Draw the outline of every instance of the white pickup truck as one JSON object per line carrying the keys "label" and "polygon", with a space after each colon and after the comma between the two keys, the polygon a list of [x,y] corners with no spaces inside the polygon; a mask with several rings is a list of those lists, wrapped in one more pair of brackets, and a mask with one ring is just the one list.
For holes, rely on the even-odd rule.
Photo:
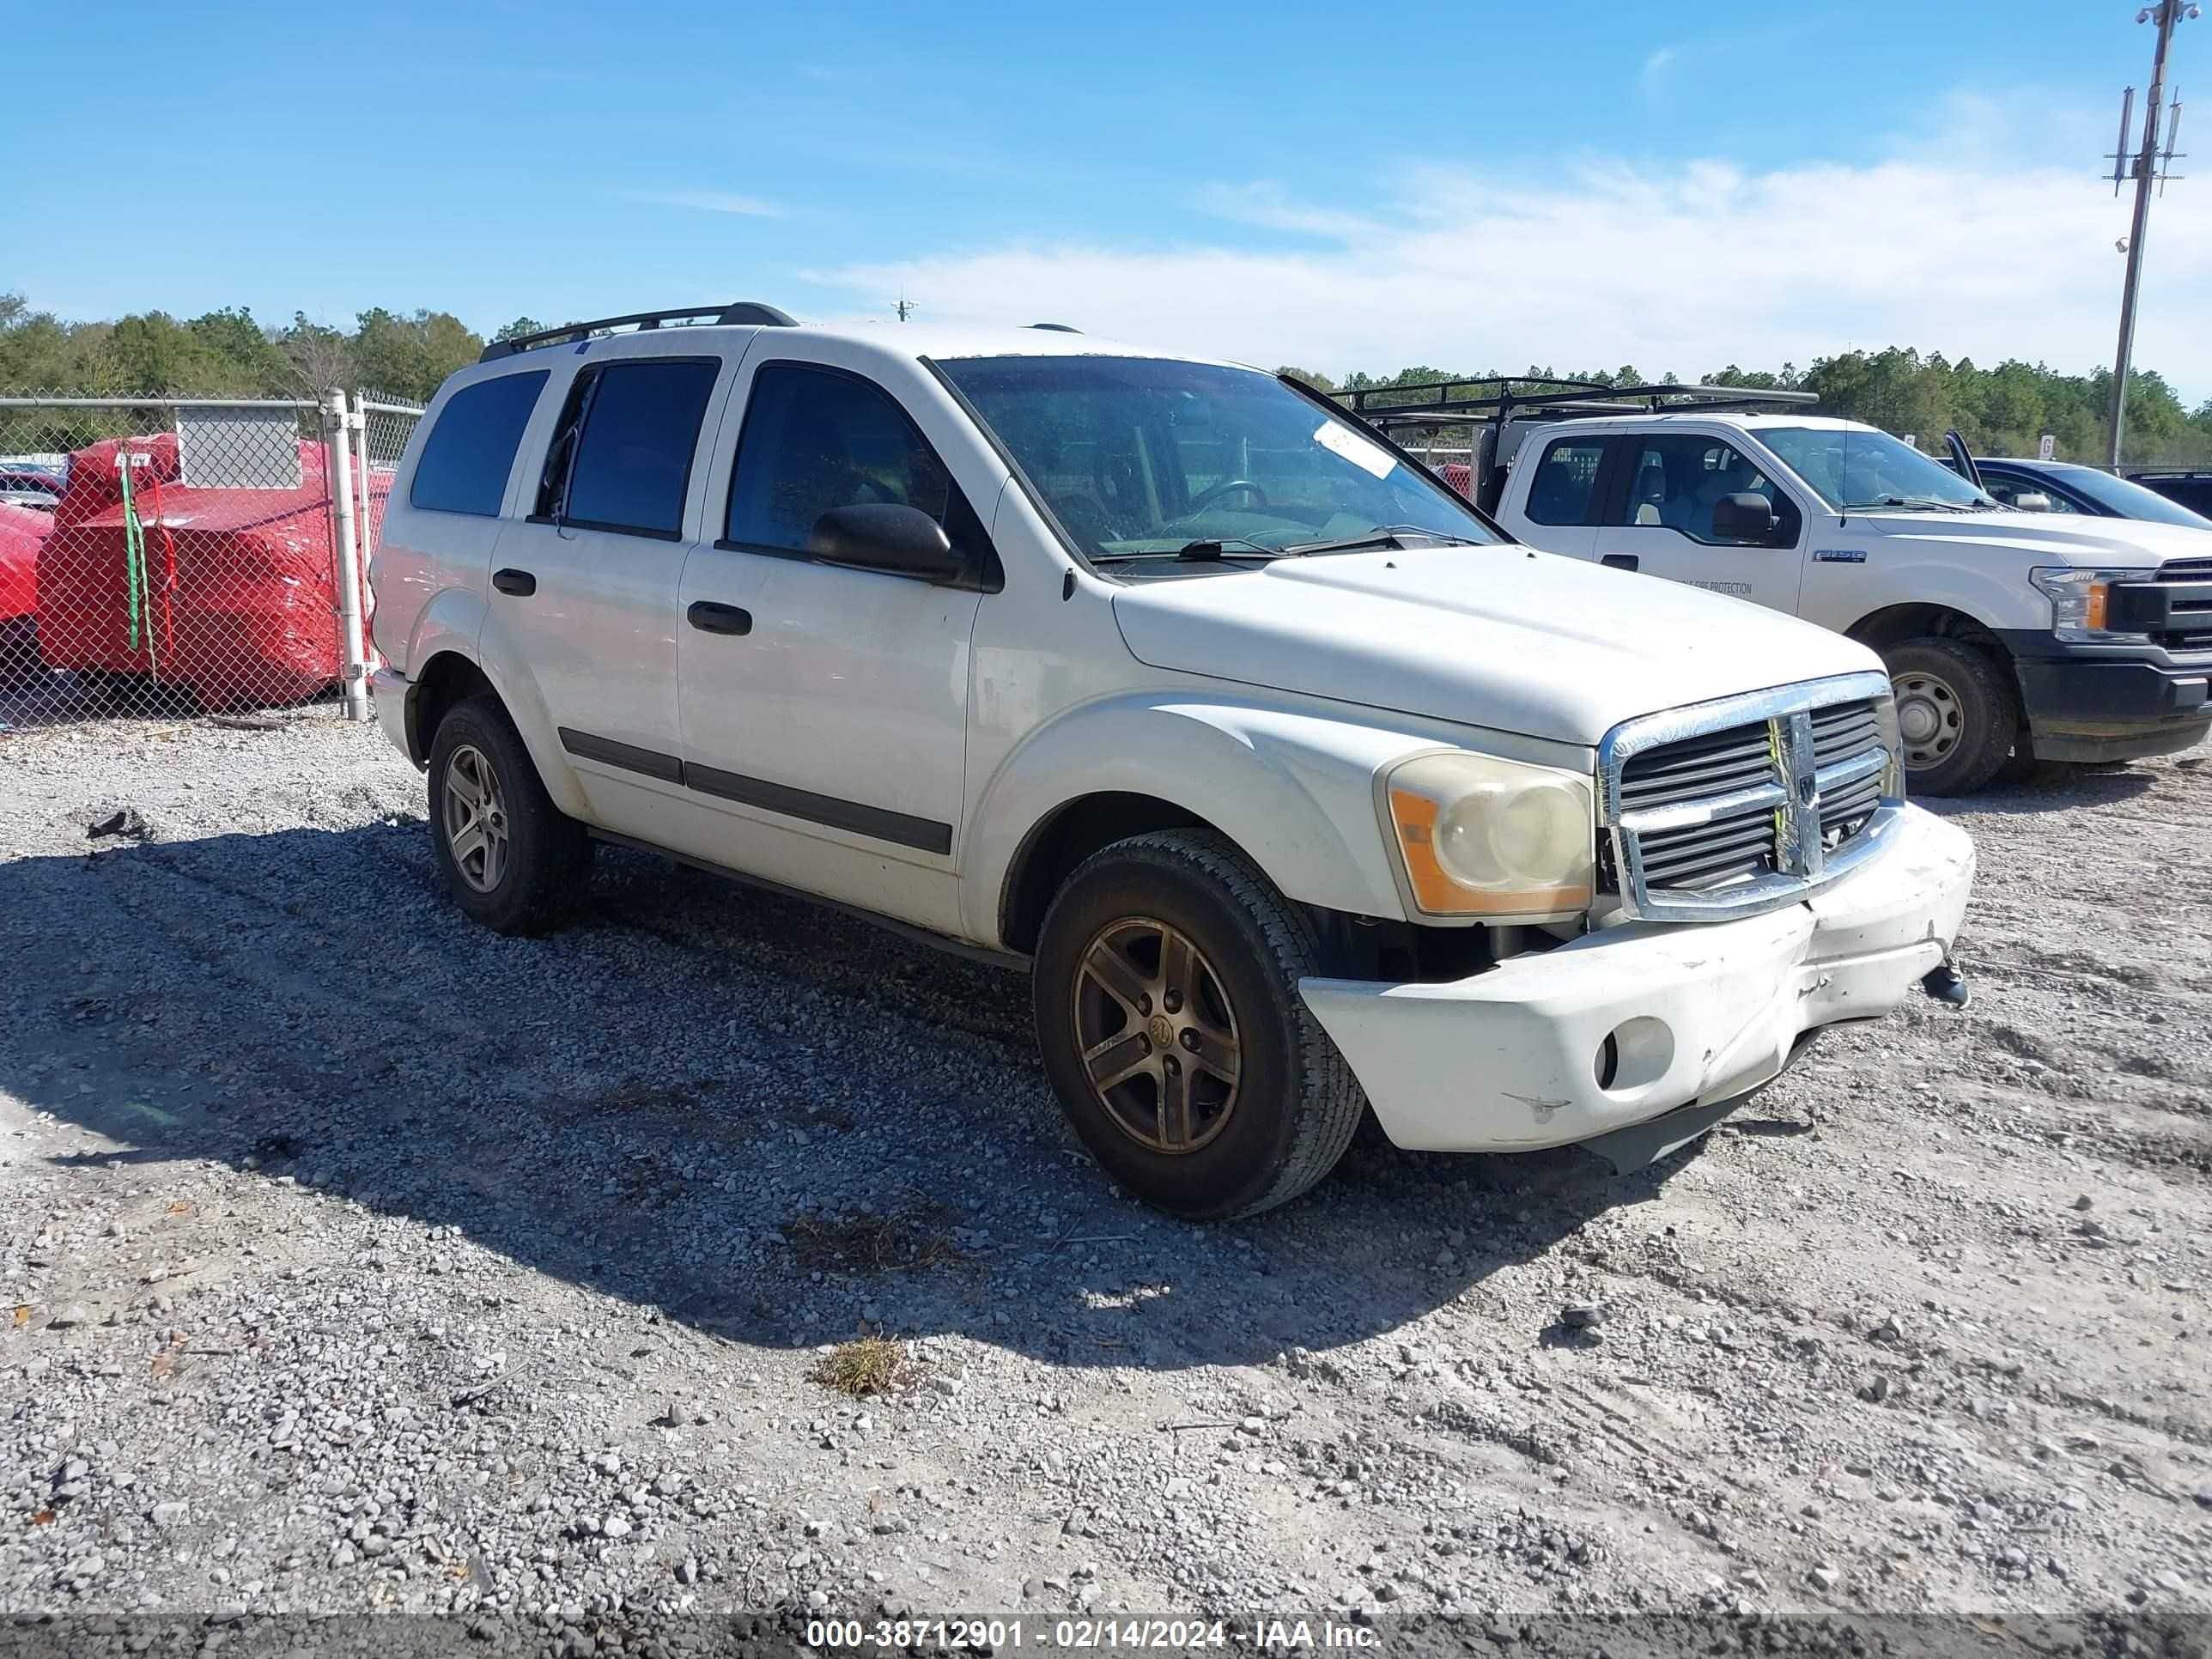
{"label": "white pickup truck", "polygon": [[1909,784],[1916,794],[1966,793],[2037,761],[2121,761],[2188,749],[2212,728],[2212,532],[2145,521],[2012,511],[1920,451],[1869,425],[1789,411],[1692,409],[1516,423],[1510,468],[1486,468],[1494,517],[1513,536],[1552,551],[1674,580],[1806,618],[1880,652],[1893,681]]}
{"label": "white pickup truck", "polygon": [[1866,647],[1794,620],[1513,544],[1401,453],[1312,393],[1252,369],[1111,345],[1061,331],[827,330],[749,304],[603,320],[496,345],[438,392],[402,460],[373,568],[377,714],[394,744],[427,771],[429,836],[453,901],[486,927],[526,933],[550,926],[577,896],[595,841],[611,841],[829,902],[1024,969],[1044,1067],[1078,1135],[1126,1188],[1188,1217],[1235,1217],[1285,1201],[1328,1173],[1368,1109],[1401,1147],[1502,1151],[1585,1142],[1631,1164],[1695,1134],[1787,1065],[1819,1027],[1880,1015],[1948,968],[1974,866],[1964,834],[1904,801],[1891,686]]}

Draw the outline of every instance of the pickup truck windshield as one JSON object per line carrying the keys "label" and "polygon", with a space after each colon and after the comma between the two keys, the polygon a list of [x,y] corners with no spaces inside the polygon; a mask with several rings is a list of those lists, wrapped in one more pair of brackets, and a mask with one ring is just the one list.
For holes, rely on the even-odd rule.
{"label": "pickup truck windshield", "polygon": [[1997,503],[1935,459],[1887,434],[1868,428],[1759,428],[1755,434],[1833,510],[1846,511],[1901,507],[1935,510],[1994,510]]}
{"label": "pickup truck windshield", "polygon": [[1491,544],[1502,541],[1455,493],[1429,482],[1352,422],[1329,414],[1262,372],[1180,361],[1097,355],[1085,356],[1006,356],[938,360],[937,367],[981,416],[1085,556],[1126,573],[1152,565],[1179,570],[1249,568],[1276,556],[1440,542]]}

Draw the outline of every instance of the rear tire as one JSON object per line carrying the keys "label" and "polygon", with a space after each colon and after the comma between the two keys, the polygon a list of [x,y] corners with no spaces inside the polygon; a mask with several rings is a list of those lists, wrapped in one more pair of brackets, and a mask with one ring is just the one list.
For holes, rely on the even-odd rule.
{"label": "rear tire", "polygon": [[513,722],[495,697],[479,695],[458,703],[443,715],[433,737],[428,762],[430,829],[438,864],[456,902],[472,919],[501,934],[528,935],[550,929],[574,908],[586,879],[593,846],[584,826],[555,807]]}
{"label": "rear tire", "polygon": [[1297,981],[1320,970],[1320,947],[1307,921],[1231,842],[1209,830],[1150,833],[1111,844],[1082,865],[1060,890],[1044,919],[1034,967],[1034,1008],[1045,1067],[1075,1132],[1108,1173],[1133,1195],[1189,1220],[1216,1220],[1253,1215],[1296,1197],[1325,1176],[1345,1152],[1366,1106],[1349,1066],[1303,1000]]}
{"label": "rear tire", "polygon": [[1896,694],[1898,720],[1905,751],[1907,792],[1911,794],[1941,796],[1969,793],[1984,787],[2006,765],[2022,732],[2016,696],[1990,655],[1955,639],[1925,635],[1903,641],[1882,653]]}

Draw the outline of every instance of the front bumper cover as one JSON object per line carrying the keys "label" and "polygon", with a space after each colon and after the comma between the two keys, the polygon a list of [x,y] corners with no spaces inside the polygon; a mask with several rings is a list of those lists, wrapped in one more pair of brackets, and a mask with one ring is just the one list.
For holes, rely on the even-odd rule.
{"label": "front bumper cover", "polygon": [[1897,1006],[1948,954],[1961,921],[1976,862],[1964,832],[1917,807],[1907,807],[1885,854],[1847,879],[1784,909],[1723,924],[1620,924],[1453,982],[1398,984],[1314,978],[1300,982],[1307,1003],[1349,1061],[1388,1136],[1411,1150],[1512,1152],[1575,1144],[1693,1106],[1733,1100],[1774,1078],[1790,1061],[1803,1033],[1837,1021],[1876,1017]]}
{"label": "front bumper cover", "polygon": [[2204,736],[2212,720],[2212,664],[2197,653],[2177,659],[2164,651],[2136,645],[2071,645],[2054,641],[2048,633],[2014,630],[1999,635],[2014,659],[2025,712],[2038,757],[2061,761],[2115,761],[2143,757],[2188,749]]}

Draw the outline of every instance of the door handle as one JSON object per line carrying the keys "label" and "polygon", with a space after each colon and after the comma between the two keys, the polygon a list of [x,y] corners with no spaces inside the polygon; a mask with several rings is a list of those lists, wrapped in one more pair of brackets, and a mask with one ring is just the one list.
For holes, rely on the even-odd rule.
{"label": "door handle", "polygon": [[492,579],[495,588],[501,592],[517,597],[526,597],[534,593],[537,584],[534,574],[517,568],[507,568],[495,572]]}
{"label": "door handle", "polygon": [[1638,571],[1639,568],[1639,556],[1629,554],[1609,554],[1602,556],[1601,562],[1605,567],[1630,571]]}
{"label": "door handle", "polygon": [[687,606],[686,619],[691,627],[701,631],[729,635],[746,635],[751,631],[752,619],[749,611],[735,606],[710,601],[696,601]]}

